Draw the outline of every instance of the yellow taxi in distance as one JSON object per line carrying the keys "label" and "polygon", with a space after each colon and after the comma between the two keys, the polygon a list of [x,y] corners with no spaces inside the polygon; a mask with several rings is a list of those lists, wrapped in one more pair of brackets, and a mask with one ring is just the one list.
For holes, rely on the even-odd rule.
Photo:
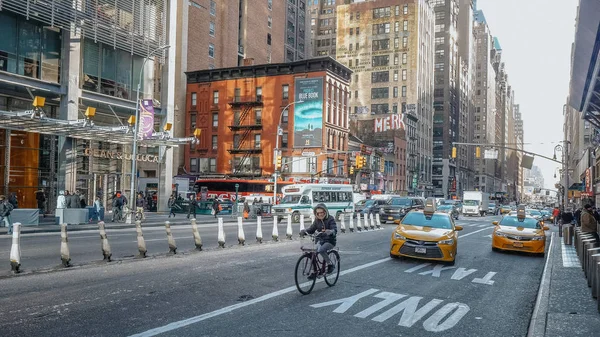
{"label": "yellow taxi in distance", "polygon": [[511,206],[509,205],[502,205],[500,208],[500,213],[501,215],[510,213],[512,210]]}
{"label": "yellow taxi in distance", "polygon": [[455,226],[453,219],[446,213],[436,212],[435,202],[435,198],[428,198],[425,203],[424,210],[414,210],[405,215],[403,219],[395,221],[399,224],[392,234],[390,246],[390,257],[395,258],[404,257],[408,257],[427,260],[434,260],[447,262],[451,265],[454,265],[457,252],[457,247],[458,231],[462,230],[462,226]]}
{"label": "yellow taxi in distance", "polygon": [[544,225],[537,219],[526,214],[525,208],[519,208],[515,214],[511,213],[503,217],[500,222],[496,221],[492,222],[495,226],[492,236],[492,250],[497,251],[504,250],[525,252],[537,254],[544,257],[545,251],[546,235],[545,230],[550,229]]}

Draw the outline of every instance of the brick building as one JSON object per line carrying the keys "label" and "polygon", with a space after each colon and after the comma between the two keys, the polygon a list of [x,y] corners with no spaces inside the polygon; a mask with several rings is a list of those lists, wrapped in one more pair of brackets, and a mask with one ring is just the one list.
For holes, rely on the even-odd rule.
{"label": "brick building", "polygon": [[325,57],[288,63],[255,65],[242,67],[187,72],[186,114],[185,131],[190,135],[196,127],[202,130],[199,145],[186,145],[184,152],[184,166],[187,172],[197,175],[220,174],[246,179],[269,178],[274,174],[274,151],[276,147],[277,127],[281,123],[282,134],[278,137],[282,158],[281,177],[286,180],[306,181],[317,176],[326,176],[330,182],[345,181],[350,163],[347,151],[349,127],[348,113],[349,85],[351,71],[330,57]]}

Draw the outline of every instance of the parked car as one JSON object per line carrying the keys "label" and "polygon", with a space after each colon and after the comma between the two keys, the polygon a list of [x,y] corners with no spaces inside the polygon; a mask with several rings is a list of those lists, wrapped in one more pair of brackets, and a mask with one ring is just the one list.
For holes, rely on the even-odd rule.
{"label": "parked car", "polygon": [[422,198],[414,197],[393,197],[384,205],[380,209],[380,216],[382,224],[387,222],[385,221],[391,221],[400,220],[408,213],[413,210],[422,210],[424,206],[424,202]]}

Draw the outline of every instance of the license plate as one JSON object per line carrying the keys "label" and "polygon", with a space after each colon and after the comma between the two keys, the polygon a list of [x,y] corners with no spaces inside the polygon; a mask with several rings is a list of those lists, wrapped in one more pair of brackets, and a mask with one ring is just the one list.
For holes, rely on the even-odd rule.
{"label": "license plate", "polygon": [[393,220],[394,218],[390,216],[389,218],[388,216],[388,220]]}
{"label": "license plate", "polygon": [[519,242],[514,242],[513,245],[515,247],[523,247],[523,243]]}
{"label": "license plate", "polygon": [[424,248],[416,247],[415,250],[416,253],[426,254],[426,248]]}

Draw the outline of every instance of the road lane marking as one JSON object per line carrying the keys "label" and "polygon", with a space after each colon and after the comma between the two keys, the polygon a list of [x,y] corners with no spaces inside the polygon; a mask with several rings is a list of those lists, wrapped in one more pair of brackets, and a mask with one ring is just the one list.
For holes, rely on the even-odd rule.
{"label": "road lane marking", "polygon": [[[140,333],[129,336],[132,337],[147,337],[154,336],[171,331],[215,317],[242,308],[274,298],[297,290],[296,286],[292,286],[272,293],[266,294],[258,298],[247,301],[222,308],[212,312],[207,313],[172,323]],[[345,275],[354,272],[380,264],[392,260],[388,257],[380,260],[378,260],[343,271],[340,271],[340,275]],[[320,280],[317,282],[321,282],[324,280]]]}
{"label": "road lane marking", "polygon": [[[543,296],[544,294],[549,295],[549,287],[547,284],[549,281],[550,277],[547,276],[549,262],[552,256],[551,254],[552,252],[554,233],[551,233],[549,249],[546,255],[546,259],[544,268],[540,284],[538,291],[535,305],[531,320],[529,326],[527,336],[534,336],[543,335],[546,324],[537,322],[547,319],[546,318],[548,307],[549,296]],[[545,312],[540,313],[540,308],[543,306],[545,311]],[[540,327],[536,326],[540,323]],[[542,305],[542,301],[545,303]]]}
{"label": "road lane marking", "polygon": [[479,232],[489,229],[493,228],[492,227],[489,227],[485,228],[471,232],[463,235],[459,235],[459,239],[467,236],[472,235]]}

